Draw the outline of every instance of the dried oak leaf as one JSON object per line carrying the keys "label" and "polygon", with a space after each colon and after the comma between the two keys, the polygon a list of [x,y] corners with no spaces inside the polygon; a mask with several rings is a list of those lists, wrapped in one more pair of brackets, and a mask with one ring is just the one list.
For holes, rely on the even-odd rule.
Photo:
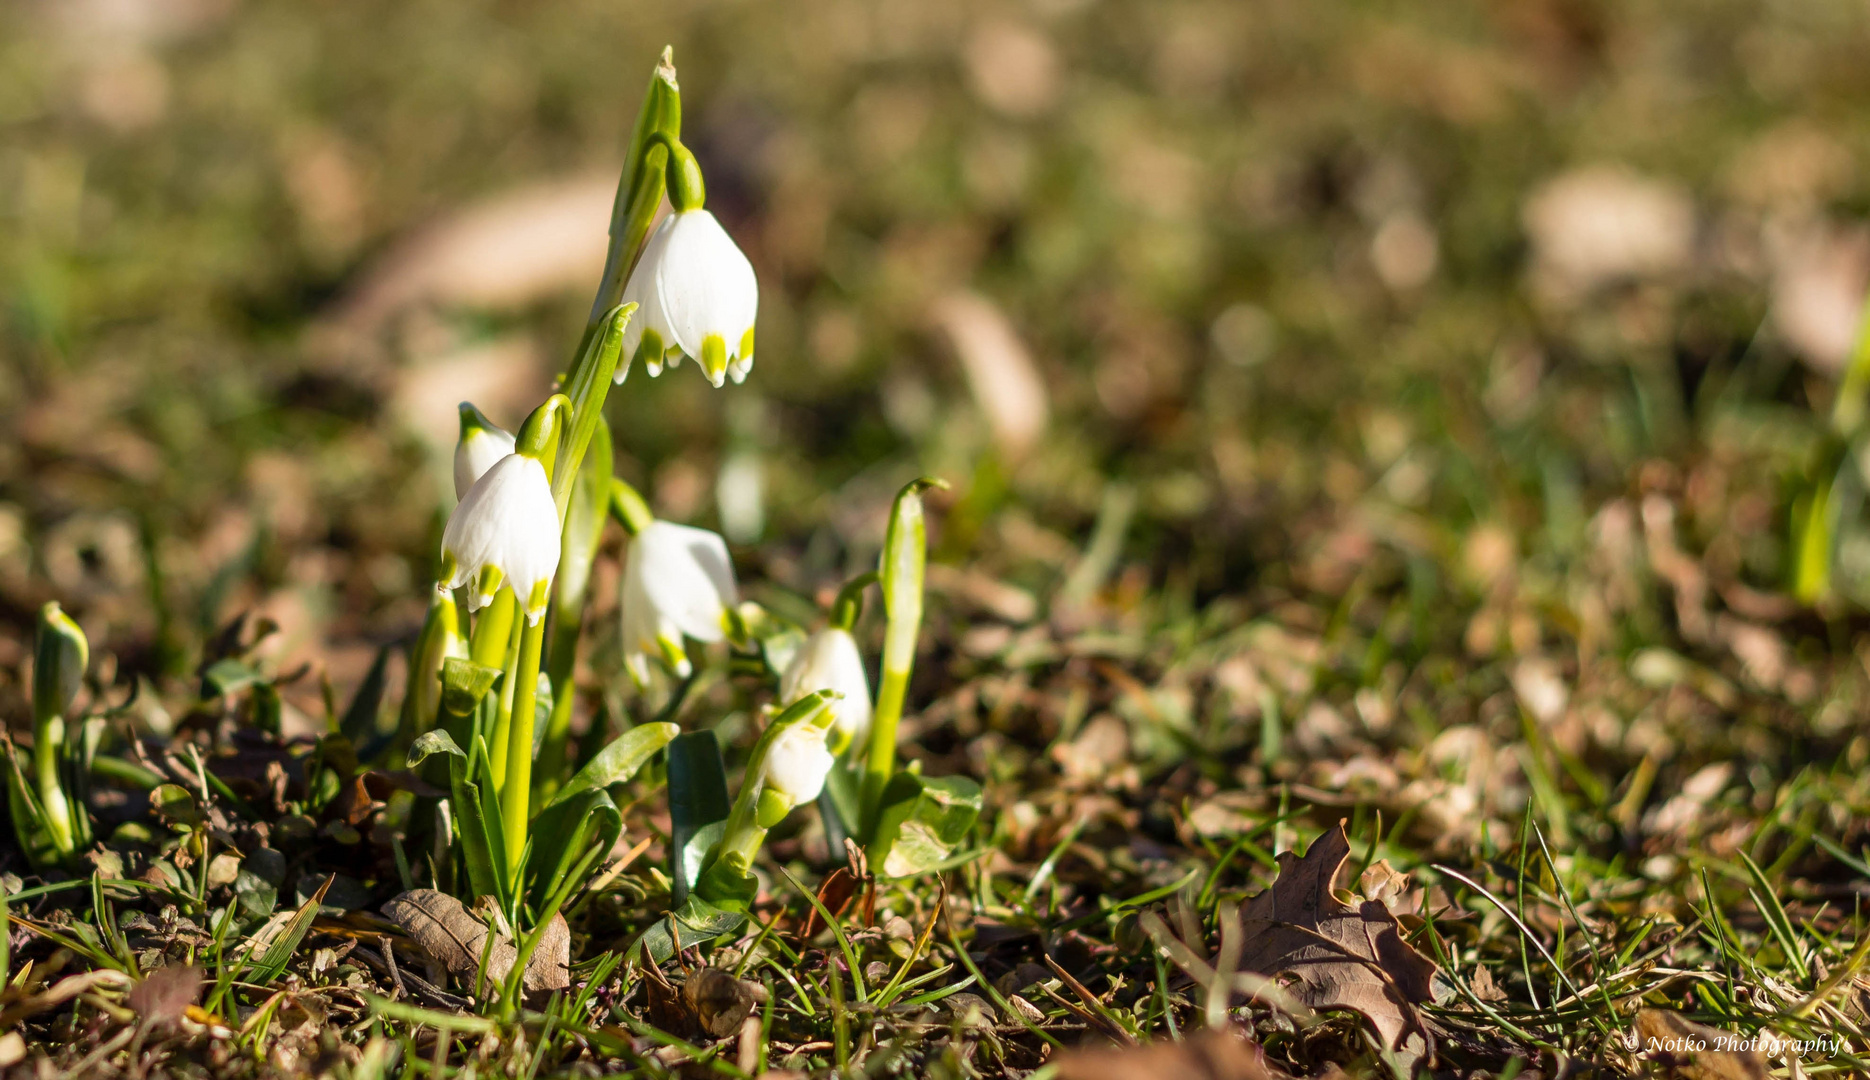
{"label": "dried oak leaf", "polygon": [[1643,1008],[1636,1014],[1636,1026],[1643,1051],[1664,1066],[1667,1075],[1687,1080],[1765,1080],[1768,1076],[1765,1057],[1751,1042],[1733,1033],[1689,1020],[1677,1013],[1666,1009]]}
{"label": "dried oak leaf", "polygon": [[1314,1009],[1350,1009],[1363,1015],[1386,1047],[1406,1068],[1433,1058],[1434,1042],[1416,1006],[1431,999],[1436,966],[1403,939],[1396,919],[1380,900],[1359,900],[1355,907],[1338,899],[1332,887],[1351,851],[1342,821],[1337,828],[1321,836],[1302,858],[1290,852],[1279,855],[1279,875],[1271,886],[1246,901],[1239,912],[1244,939],[1239,969],[1271,977],[1292,976],[1291,994]]}
{"label": "dried oak leaf", "polygon": [[[468,911],[458,899],[433,889],[417,889],[403,893],[384,904],[382,911],[422,948],[427,955],[464,985],[471,985],[479,968],[490,927]],[[553,916],[522,977],[525,989],[531,991],[563,989],[569,986],[569,929],[561,914]],[[489,978],[502,981],[513,966],[518,951],[510,940],[497,934],[487,961]]]}
{"label": "dried oak leaf", "polygon": [[1263,1050],[1255,1043],[1228,1030],[1205,1029],[1180,1042],[1159,1042],[1137,1047],[1070,1051],[1057,1059],[1057,1080],[1281,1080],[1288,1075],[1265,1064]]}

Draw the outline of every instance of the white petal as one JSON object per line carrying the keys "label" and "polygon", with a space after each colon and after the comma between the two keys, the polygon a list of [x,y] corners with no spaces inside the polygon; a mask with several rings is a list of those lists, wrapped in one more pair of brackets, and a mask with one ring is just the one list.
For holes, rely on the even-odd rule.
{"label": "white petal", "polygon": [[641,582],[650,606],[660,617],[671,621],[684,635],[706,642],[720,641],[724,635],[723,619],[727,609],[737,603],[737,594],[725,542],[714,532],[658,520],[648,525],[634,541],[631,558],[640,563]]}
{"label": "white petal", "polygon": [[[730,364],[739,357],[744,336],[753,329],[757,313],[758,285],[752,266],[711,213],[705,210],[693,210],[673,215],[665,225],[668,231],[667,244],[655,266],[657,293],[675,342],[688,357],[701,359],[706,337],[719,334],[724,344],[726,361]],[[720,379],[726,371],[708,373],[711,379]]]}
{"label": "white petal", "polygon": [[501,429],[472,428],[457,444],[453,461],[453,477],[457,500],[464,497],[468,489],[498,461],[514,451],[515,436]]}
{"label": "white petal", "polygon": [[[639,306],[626,325],[622,341],[622,352],[614,379],[617,384],[624,381],[646,329],[655,330],[666,348],[674,340],[665,311],[656,268],[664,261],[675,216],[670,214],[652,233],[637,264],[626,284],[620,302],[636,302]],[[647,358],[647,368],[652,376],[659,375],[663,365],[660,355]]]}
{"label": "white petal", "polygon": [[559,560],[561,531],[550,485],[542,465],[535,459],[511,453],[493,464],[462,496],[444,530],[442,550],[456,562],[455,574],[448,584],[451,588],[477,580],[484,567],[496,566],[527,608],[529,621],[536,621],[545,605],[531,603],[541,582],[549,584]]}
{"label": "white petal", "polygon": [[835,728],[845,734],[853,745],[860,745],[868,732],[873,709],[863,658],[855,640],[848,631],[832,626],[813,634],[800,649],[782,677],[780,699],[788,704],[807,694],[826,689],[838,691],[844,697],[831,702]]}

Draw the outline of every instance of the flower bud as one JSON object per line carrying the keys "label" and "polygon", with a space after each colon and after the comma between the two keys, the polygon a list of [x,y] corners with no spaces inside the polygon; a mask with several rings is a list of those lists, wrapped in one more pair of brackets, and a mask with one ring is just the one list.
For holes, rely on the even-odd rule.
{"label": "flower bud", "polygon": [[88,640],[78,625],[53,600],[41,608],[36,635],[33,680],[33,705],[35,718],[42,720],[63,716],[75,697],[88,664]]}
{"label": "flower bud", "polygon": [[765,792],[774,792],[790,801],[793,806],[816,799],[834,762],[833,756],[826,745],[826,729],[811,723],[799,723],[780,733],[768,749],[765,761]]}
{"label": "flower bud", "polygon": [[839,753],[861,747],[869,730],[872,713],[872,702],[863,658],[854,637],[848,630],[833,626],[812,634],[799,649],[783,674],[780,685],[780,700],[789,704],[806,694],[820,690],[834,690],[843,696],[828,706],[833,718],[830,737],[831,746]]}
{"label": "flower bud", "polygon": [[463,402],[459,405],[460,431],[453,461],[453,477],[457,500],[462,499],[477,480],[502,458],[514,452],[515,440],[513,435],[495,425],[470,402]]}

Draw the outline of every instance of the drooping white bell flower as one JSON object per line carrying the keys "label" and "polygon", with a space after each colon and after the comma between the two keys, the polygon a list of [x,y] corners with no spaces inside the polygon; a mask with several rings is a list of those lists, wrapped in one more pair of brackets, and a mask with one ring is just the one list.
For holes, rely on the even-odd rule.
{"label": "drooping white bell flower", "polygon": [[619,366],[615,379],[622,383],[631,361],[640,356],[652,377],[685,356],[695,359],[714,386],[720,387],[729,376],[742,383],[752,366],[758,286],[752,266],[710,211],[697,207],[670,213],[652,235],[622,294],[623,302],[636,301],[641,307],[624,331],[623,352],[627,362]]}
{"label": "drooping white bell flower", "polygon": [[861,747],[869,731],[873,707],[863,658],[854,637],[847,629],[831,626],[813,633],[796,653],[780,680],[780,700],[788,704],[807,694],[820,690],[834,690],[843,695],[828,706],[833,716],[830,740],[839,752]]}
{"label": "drooping white bell flower", "polygon": [[459,405],[460,419],[460,432],[453,460],[453,477],[457,500],[461,499],[477,480],[497,462],[514,451],[516,437],[494,424],[471,403],[463,402]]}
{"label": "drooping white bell flower", "polygon": [[826,745],[826,730],[809,723],[798,723],[780,733],[768,749],[765,761],[765,787],[790,799],[794,806],[817,798],[835,759]]}
{"label": "drooping white bell flower", "polygon": [[684,637],[706,642],[720,641],[725,635],[728,612],[737,602],[737,591],[725,542],[719,535],[703,529],[657,520],[645,524],[631,541],[623,577],[621,601],[624,658],[629,671],[640,686],[649,679],[648,655],[654,654],[679,677],[686,677],[692,670],[683,646]]}
{"label": "drooping white bell flower", "polygon": [[502,584],[513,589],[531,624],[537,622],[547,608],[551,581],[559,561],[561,528],[549,480],[539,460],[515,452],[500,459],[473,483],[449,517],[442,539],[442,588],[470,585],[469,608],[474,611],[491,601]]}

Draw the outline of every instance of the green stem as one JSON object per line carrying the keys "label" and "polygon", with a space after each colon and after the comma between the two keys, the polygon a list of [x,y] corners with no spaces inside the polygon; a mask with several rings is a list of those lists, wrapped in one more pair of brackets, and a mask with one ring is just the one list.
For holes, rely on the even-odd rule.
{"label": "green stem", "polygon": [[550,796],[562,781],[575,695],[571,687],[577,647],[581,635],[583,607],[581,603],[554,607],[551,648],[546,668],[554,692],[552,713],[549,718],[539,754],[540,796]]}
{"label": "green stem", "polygon": [[522,860],[530,814],[532,768],[537,688],[545,629],[545,620],[526,624],[522,634],[516,667],[512,669],[515,690],[505,750],[504,782],[500,794],[500,808],[509,876],[516,894],[521,883]]}
{"label": "green stem", "polygon": [[555,575],[549,644],[545,665],[554,689],[553,709],[543,740],[536,774],[539,778],[538,798],[549,797],[566,777],[562,776],[574,703],[573,680],[591,572],[604,531],[614,451],[608,426],[599,417],[594,424],[588,454],[581,463],[564,514],[560,562]]}
{"label": "green stem", "polygon": [[829,626],[851,632],[861,614],[863,603],[863,591],[879,580],[875,571],[867,571],[846,583],[841,589],[833,603],[829,619]]}
{"label": "green stem", "polygon": [[476,619],[471,636],[470,657],[475,663],[490,667],[500,667],[505,656],[517,607],[517,599],[511,589],[501,589]]}
{"label": "green stem", "polygon": [[495,795],[503,792],[506,773],[508,744],[510,737],[514,700],[517,684],[517,667],[527,624],[522,621],[511,630],[500,668],[505,673],[495,711],[494,729],[489,742],[489,764],[496,788]]}
{"label": "green stem", "polygon": [[34,734],[34,772],[45,817],[45,824],[60,860],[68,860],[76,851],[71,822],[71,807],[60,781],[59,762],[64,743],[65,725],[63,718],[55,714],[36,718]]}

